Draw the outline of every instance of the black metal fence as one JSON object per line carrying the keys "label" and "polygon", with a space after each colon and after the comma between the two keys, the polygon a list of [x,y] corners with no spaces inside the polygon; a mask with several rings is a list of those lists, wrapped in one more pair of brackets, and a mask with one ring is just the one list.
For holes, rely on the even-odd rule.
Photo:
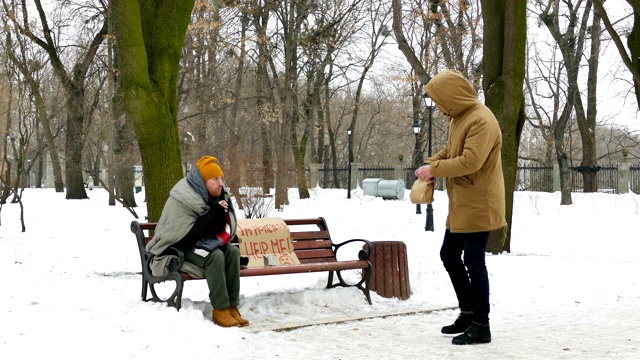
{"label": "black metal fence", "polygon": [[[614,194],[618,192],[618,179],[617,166],[611,165],[604,166],[601,166],[599,171],[597,172],[598,192]],[[583,177],[576,168],[571,168],[572,180],[572,192],[584,192],[584,184]]]}
{"label": "black metal fence", "polygon": [[[516,179],[516,191],[530,191],[553,192],[553,167],[547,166],[528,165],[517,168]],[[320,168],[318,172],[320,188],[347,188],[348,168],[339,168],[335,170],[331,168]],[[598,191],[604,193],[610,193],[614,194],[618,192],[618,169],[616,165],[603,165],[597,173],[598,185]],[[360,180],[369,178],[394,179],[395,173],[393,165],[388,167],[364,168],[359,168],[359,174],[353,174]],[[630,191],[640,194],[640,165],[631,165],[629,175]],[[576,168],[572,166],[571,170],[572,192],[584,192],[583,178]],[[415,180],[415,167],[406,167],[402,169],[403,179],[409,189]],[[251,185],[260,187],[262,174],[255,172],[251,178]],[[295,171],[289,171],[288,186],[297,187]],[[444,188],[443,182],[438,182],[437,187],[440,191]],[[307,179],[309,174],[309,169],[307,169]]]}
{"label": "black metal fence", "polygon": [[372,178],[389,179],[393,179],[395,176],[394,171],[394,167],[390,166],[389,167],[367,168],[360,168],[361,179]]}
{"label": "black metal fence", "polygon": [[[517,168],[516,185],[516,190],[523,191],[538,191],[549,192],[553,191],[553,167],[547,166],[537,166],[525,166]],[[597,174],[598,188],[598,192],[614,194],[618,192],[618,169],[616,165],[606,165],[601,166]],[[571,167],[571,183],[572,192],[584,192],[584,182],[582,174],[579,172],[577,167]],[[636,193],[640,193],[640,166],[630,166],[630,181],[631,185],[630,190]]]}
{"label": "black metal fence", "polygon": [[553,192],[553,167],[547,166],[530,165],[530,166],[517,167],[516,182],[516,191],[532,191]]}
{"label": "black metal fence", "polygon": [[319,170],[319,186],[322,188],[347,188],[348,168],[343,168],[335,169],[335,173],[333,168],[329,168],[325,169],[321,168]]}

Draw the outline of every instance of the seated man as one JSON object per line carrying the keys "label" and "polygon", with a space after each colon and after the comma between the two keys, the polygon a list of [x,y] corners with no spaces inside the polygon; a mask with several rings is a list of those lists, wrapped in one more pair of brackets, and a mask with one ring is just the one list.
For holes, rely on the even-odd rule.
{"label": "seated man", "polygon": [[230,198],[223,188],[223,173],[214,156],[203,156],[191,171],[173,187],[165,204],[152,239],[146,246],[146,250],[156,255],[151,264],[152,273],[157,276],[169,273],[176,266],[171,255],[166,256],[162,253],[170,246],[183,250],[185,263],[180,270],[194,277],[205,278],[209,288],[209,297],[213,308],[212,319],[217,325],[224,327],[248,326],[249,322],[242,318],[238,310],[240,283],[240,252],[236,246],[229,244],[229,240],[235,236],[236,226],[236,217]]}

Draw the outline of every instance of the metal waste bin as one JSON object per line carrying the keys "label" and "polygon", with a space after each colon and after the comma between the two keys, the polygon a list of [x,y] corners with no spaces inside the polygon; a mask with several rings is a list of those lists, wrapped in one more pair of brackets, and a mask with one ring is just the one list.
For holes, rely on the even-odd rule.
{"label": "metal waste bin", "polygon": [[376,178],[371,179],[363,179],[363,194],[372,196],[381,197],[384,199],[396,199],[400,200],[404,199],[405,185],[404,180],[387,180]]}
{"label": "metal waste bin", "polygon": [[378,182],[383,179],[375,178],[368,178],[370,179],[365,179],[362,181],[363,193],[365,195],[373,196],[377,196],[378,188]]}

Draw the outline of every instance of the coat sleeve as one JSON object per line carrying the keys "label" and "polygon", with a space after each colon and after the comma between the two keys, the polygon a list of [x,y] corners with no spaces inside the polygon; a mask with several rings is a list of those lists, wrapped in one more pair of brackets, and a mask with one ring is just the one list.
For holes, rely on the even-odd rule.
{"label": "coat sleeve", "polygon": [[[198,217],[208,211],[208,206],[194,191],[176,191],[172,190],[171,194],[165,203],[162,213],[159,220],[153,237],[146,246],[146,251],[150,252],[156,255],[162,254],[166,248],[175,244],[185,236],[193,226]],[[181,181],[173,188],[190,186]]]}
{"label": "coat sleeve", "polygon": [[447,158],[447,147],[445,144],[445,147],[437,153],[431,157],[427,159],[426,163],[431,164],[435,161],[440,160]]}
{"label": "coat sleeve", "polygon": [[499,136],[499,128],[493,126],[485,119],[481,118],[474,121],[469,127],[465,135],[463,149],[460,155],[454,156],[449,159],[444,159],[436,160],[431,163],[431,174],[435,177],[445,177],[450,178],[463,176],[471,174],[479,170],[487,159]]}

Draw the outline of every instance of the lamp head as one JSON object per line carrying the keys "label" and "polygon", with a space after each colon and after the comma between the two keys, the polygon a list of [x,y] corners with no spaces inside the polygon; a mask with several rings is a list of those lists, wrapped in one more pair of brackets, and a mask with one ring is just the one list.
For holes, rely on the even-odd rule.
{"label": "lamp head", "polygon": [[422,94],[423,100],[426,108],[431,108],[434,106],[433,99],[429,97],[429,96],[426,92]]}
{"label": "lamp head", "polygon": [[412,127],[414,134],[419,134],[421,129],[421,126],[419,122],[417,120],[412,126]]}
{"label": "lamp head", "polygon": [[351,136],[352,132],[352,128],[350,126],[347,130],[348,135]]}

